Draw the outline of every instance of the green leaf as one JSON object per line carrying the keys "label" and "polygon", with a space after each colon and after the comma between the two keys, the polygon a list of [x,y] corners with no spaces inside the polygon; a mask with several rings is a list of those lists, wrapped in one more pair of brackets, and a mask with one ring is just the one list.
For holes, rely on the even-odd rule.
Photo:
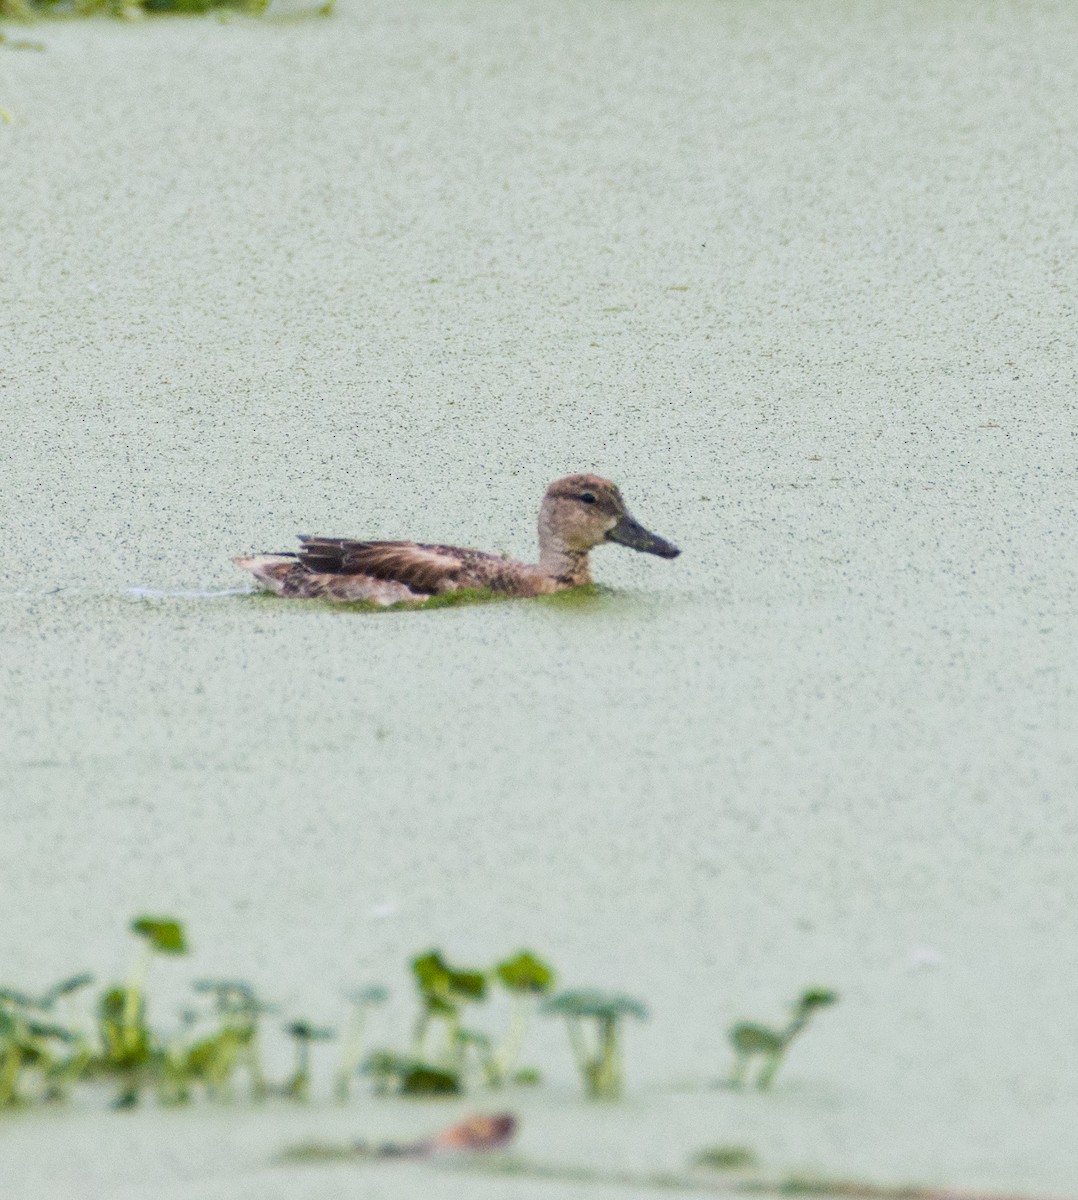
{"label": "green leaf", "polygon": [[193,982],[193,990],[200,993],[213,995],[217,1012],[223,1015],[244,1017],[251,1020],[262,1014],[275,1012],[274,1006],[265,1003],[259,999],[252,985],[243,980],[208,980],[204,979]]}
{"label": "green leaf", "polygon": [[53,985],[46,993],[42,1000],[42,1007],[51,1008],[57,999],[69,995],[94,983],[94,975],[83,973],[62,980]]}
{"label": "green leaf", "polygon": [[694,1158],[695,1165],[713,1170],[741,1170],[758,1166],[757,1156],[751,1148],[737,1145],[711,1147],[700,1151]]}
{"label": "green leaf", "polygon": [[439,951],[433,950],[414,959],[412,963],[412,969],[419,988],[427,1000],[451,1005],[458,1001],[482,999],[486,992],[487,981],[484,972],[456,969],[447,964]]}
{"label": "green leaf", "polygon": [[803,1013],[807,1013],[814,1009],[830,1006],[838,1002],[839,996],[835,991],[824,989],[809,989],[804,992],[795,1006]]}
{"label": "green leaf", "polygon": [[456,1073],[423,1065],[417,1065],[406,1072],[400,1082],[400,1090],[403,1095],[417,1096],[456,1095],[462,1091],[461,1081]]}
{"label": "green leaf", "polygon": [[0,1006],[5,1005],[17,1008],[37,1008],[37,1003],[33,997],[14,989],[0,988]]}
{"label": "green leaf", "polygon": [[126,1003],[127,989],[123,987],[114,987],[109,989],[101,995],[98,1003],[99,1013],[102,1020],[117,1021],[123,1016]]}
{"label": "green leaf", "polygon": [[32,1037],[44,1040],[55,1039],[67,1043],[71,1043],[77,1040],[76,1035],[64,1027],[55,1024],[38,1022],[30,1022],[27,1027],[29,1033]]}
{"label": "green leaf", "polygon": [[590,989],[582,989],[562,993],[546,1001],[541,1010],[548,1015],[602,1019],[619,1018],[631,1016],[637,1019],[646,1019],[648,1015],[646,1008],[641,1002],[625,995],[605,993]]}
{"label": "green leaf", "polygon": [[390,1051],[382,1050],[372,1051],[360,1068],[363,1073],[375,1075],[391,1076],[400,1074],[407,1070],[412,1064],[412,1060]]}
{"label": "green leaf", "polygon": [[355,1006],[367,1006],[385,1003],[388,999],[389,993],[387,989],[379,985],[371,985],[348,994],[347,999]]}
{"label": "green leaf", "polygon": [[284,1028],[289,1035],[297,1040],[318,1041],[330,1040],[336,1037],[336,1031],[323,1027],[317,1027],[303,1021],[297,1021],[287,1024]]}
{"label": "green leaf", "polygon": [[239,980],[214,980],[200,979],[191,984],[194,991],[202,993],[213,993],[219,995],[235,994],[250,999],[254,999],[254,987],[245,981]]}
{"label": "green leaf", "polygon": [[462,1089],[460,1078],[456,1073],[432,1066],[426,1063],[387,1051],[376,1051],[369,1056],[361,1068],[363,1072],[390,1083],[403,1095],[419,1096],[428,1095],[458,1095]]}
{"label": "green leaf", "polygon": [[733,1026],[729,1033],[730,1041],[739,1052],[747,1054],[754,1053],[777,1053],[784,1048],[785,1042],[781,1034],[766,1027],[743,1021]]}
{"label": "green leaf", "polygon": [[185,954],[188,948],[182,923],[172,918],[140,917],[132,922],[130,928],[132,932],[148,941],[154,950],[164,954],[179,955]]}
{"label": "green leaf", "polygon": [[415,958],[412,963],[412,970],[421,991],[428,995],[444,993],[449,990],[450,971],[442,959],[440,952],[432,950]]}
{"label": "green leaf", "polygon": [[540,993],[548,992],[553,987],[555,976],[553,969],[529,951],[523,949],[517,955],[498,964],[495,968],[495,973],[503,985],[508,989],[515,992]]}
{"label": "green leaf", "polygon": [[450,974],[450,983],[452,992],[461,997],[476,1000],[484,998],[487,987],[487,981],[486,976],[483,972],[466,970],[452,970]]}

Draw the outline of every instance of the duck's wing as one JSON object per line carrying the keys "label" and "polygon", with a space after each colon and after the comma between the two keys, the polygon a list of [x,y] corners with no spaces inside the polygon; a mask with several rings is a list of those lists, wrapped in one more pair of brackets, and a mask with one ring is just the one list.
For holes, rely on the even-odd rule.
{"label": "duck's wing", "polygon": [[309,571],[322,574],[361,575],[402,584],[418,592],[435,593],[470,587],[493,587],[507,564],[505,559],[477,550],[409,542],[375,542],[333,538],[300,537],[299,561]]}

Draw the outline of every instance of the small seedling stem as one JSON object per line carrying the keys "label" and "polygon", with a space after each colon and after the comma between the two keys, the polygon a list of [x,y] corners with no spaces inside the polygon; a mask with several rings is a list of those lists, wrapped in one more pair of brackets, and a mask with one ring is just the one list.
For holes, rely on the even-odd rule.
{"label": "small seedling stem", "polygon": [[16,1105],[19,1101],[17,1089],[22,1057],[21,1048],[16,1037],[12,1036],[9,1041],[0,1064],[0,1108]]}
{"label": "small seedling stem", "polygon": [[600,1098],[616,1098],[621,1095],[622,1085],[617,1017],[609,1016],[600,1020],[599,1051],[595,1066],[595,1097]]}
{"label": "small seedling stem", "polygon": [[582,1075],[587,1076],[591,1065],[592,1059],[580,1021],[575,1016],[569,1015],[566,1019],[568,1036],[573,1053]]}
{"label": "small seedling stem", "polygon": [[125,1050],[134,1050],[138,1044],[142,1013],[142,1000],[153,950],[152,946],[147,940],[140,945],[128,977],[121,1020],[122,1037]]}
{"label": "small seedling stem", "polygon": [[338,1100],[343,1103],[349,1101],[351,1081],[358,1070],[364,1056],[364,1037],[366,1024],[367,1008],[362,1004],[357,1004],[353,1009],[342,1043],[340,1063],[335,1084],[335,1093]]}
{"label": "small seedling stem", "polygon": [[289,1094],[296,1100],[306,1100],[309,1092],[309,1063],[310,1057],[308,1040],[302,1036],[295,1039],[296,1045],[296,1063],[293,1075],[288,1085]]}
{"label": "small seedling stem", "polygon": [[511,1010],[509,1024],[505,1034],[491,1060],[492,1074],[492,1083],[497,1087],[511,1074],[519,1059],[534,1002],[532,997],[521,994],[513,994],[511,1001]]}

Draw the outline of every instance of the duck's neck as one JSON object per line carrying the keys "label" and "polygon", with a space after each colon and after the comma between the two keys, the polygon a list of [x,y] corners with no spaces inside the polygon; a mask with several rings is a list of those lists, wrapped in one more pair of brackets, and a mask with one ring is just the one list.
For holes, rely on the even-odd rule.
{"label": "duck's neck", "polygon": [[539,566],[546,575],[556,580],[558,584],[567,588],[592,584],[588,551],[569,550],[559,539],[541,537]]}

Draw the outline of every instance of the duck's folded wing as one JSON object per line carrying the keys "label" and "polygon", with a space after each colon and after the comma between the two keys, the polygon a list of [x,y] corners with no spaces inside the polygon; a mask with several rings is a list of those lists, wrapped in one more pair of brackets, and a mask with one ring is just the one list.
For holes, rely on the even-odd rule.
{"label": "duck's folded wing", "polygon": [[364,575],[383,580],[398,582],[418,591],[431,593],[473,586],[483,586],[485,576],[503,560],[480,551],[410,542],[371,542],[332,538],[300,537],[299,561],[310,571],[321,573]]}

